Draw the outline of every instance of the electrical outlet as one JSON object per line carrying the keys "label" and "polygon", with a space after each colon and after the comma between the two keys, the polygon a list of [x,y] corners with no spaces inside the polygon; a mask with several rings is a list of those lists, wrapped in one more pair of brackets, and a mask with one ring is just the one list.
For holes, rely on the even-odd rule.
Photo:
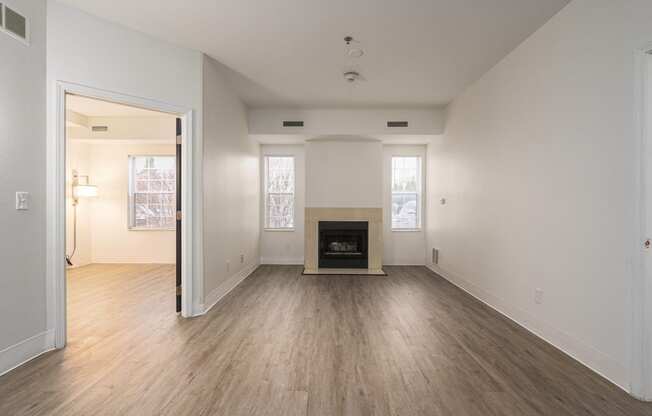
{"label": "electrical outlet", "polygon": [[230,272],[230,261],[227,260],[226,263],[226,271],[229,272]]}
{"label": "electrical outlet", "polygon": [[433,248],[432,251],[432,263],[434,264],[438,264],[439,256],[439,249],[435,248]]}
{"label": "electrical outlet", "polygon": [[240,257],[240,263],[243,264],[245,259],[245,258],[244,254],[241,254]]}
{"label": "electrical outlet", "polygon": [[535,292],[534,299],[536,304],[542,304],[543,302],[543,298],[544,292],[542,289],[538,288],[534,290],[536,291]]}

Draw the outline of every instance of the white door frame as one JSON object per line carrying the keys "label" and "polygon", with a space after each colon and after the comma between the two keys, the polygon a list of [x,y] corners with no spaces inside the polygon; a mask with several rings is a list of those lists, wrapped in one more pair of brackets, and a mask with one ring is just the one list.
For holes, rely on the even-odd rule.
{"label": "white door frame", "polygon": [[652,43],[649,43],[635,53],[635,124],[638,140],[636,144],[638,169],[636,179],[637,194],[635,222],[636,238],[633,257],[632,312],[632,350],[630,367],[631,381],[631,394],[642,400],[652,401],[652,248],[646,248],[645,241],[652,238],[652,140],[652,118],[649,113],[652,109],[652,95],[648,93],[652,88],[652,80],[649,76],[650,54]]}
{"label": "white door frame", "polygon": [[192,143],[193,110],[153,100],[61,81],[56,82],[56,107],[55,118],[56,134],[49,135],[48,156],[47,206],[48,210],[47,246],[48,266],[47,274],[48,284],[48,322],[52,323],[55,335],[55,348],[65,348],[67,338],[66,297],[66,268],[65,263],[66,229],[66,113],[65,98],[67,93],[173,114],[182,119],[182,210],[183,214],[182,229],[182,317],[193,316],[193,191],[193,152]]}

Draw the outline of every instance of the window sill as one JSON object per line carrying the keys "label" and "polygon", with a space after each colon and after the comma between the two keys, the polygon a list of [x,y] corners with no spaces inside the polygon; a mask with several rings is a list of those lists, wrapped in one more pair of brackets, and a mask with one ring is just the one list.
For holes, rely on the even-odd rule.
{"label": "window sill", "polygon": [[269,232],[294,232],[295,230],[295,228],[264,228],[264,230],[262,231]]}
{"label": "window sill", "polygon": [[401,233],[405,232],[410,233],[415,233],[424,231],[420,228],[415,228],[417,229],[391,229],[391,232],[396,232]]}

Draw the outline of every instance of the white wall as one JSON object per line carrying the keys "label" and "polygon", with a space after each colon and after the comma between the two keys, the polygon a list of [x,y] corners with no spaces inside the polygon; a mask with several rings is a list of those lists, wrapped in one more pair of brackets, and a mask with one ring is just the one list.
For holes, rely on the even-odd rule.
{"label": "white wall", "polygon": [[[45,22],[46,6],[43,0],[12,0],[5,2],[22,13],[30,20],[31,44],[27,46],[0,32],[0,50],[5,58],[0,66],[0,78],[3,86],[0,91],[0,195],[0,261],[2,268],[0,283],[0,374],[51,345],[52,341],[51,333],[46,333],[46,302],[45,221],[46,217],[45,178],[45,83],[46,60]],[[25,191],[31,194],[30,211],[15,211],[15,195],[16,191]],[[15,319],[18,312],[21,319]]]}
{"label": "white wall", "polygon": [[[168,144],[128,143],[112,140],[95,140],[89,141],[69,140],[67,148],[69,170],[76,169],[80,175],[89,175],[91,182],[98,187],[98,198],[81,198],[78,205],[77,226],[77,251],[72,260],[76,267],[92,263],[152,263],[173,264],[176,260],[176,239],[174,230],[128,230],[128,156],[133,155],[175,155],[175,129],[168,132]],[[72,253],[72,211],[71,184],[67,183],[68,208],[67,239],[68,253]]]}
{"label": "white wall", "polygon": [[[295,210],[295,231],[277,231],[263,230],[261,237],[261,262],[267,264],[303,264],[304,254],[304,217],[306,202],[306,192],[320,195],[314,201],[324,207],[345,206],[377,206],[378,197],[380,193],[384,211],[383,262],[389,265],[425,265],[426,237],[425,226],[426,220],[425,195],[426,146],[418,145],[388,145],[380,147],[382,153],[378,154],[378,143],[372,142],[312,141],[305,145],[261,145],[261,155],[291,155],[295,157],[296,181]],[[422,230],[393,232],[391,228],[391,157],[400,155],[421,156],[423,165],[424,181],[422,211]],[[264,224],[264,202],[261,190],[261,230]],[[308,171],[311,175],[313,184],[306,190],[306,175]],[[264,183],[263,172],[263,161],[261,156],[261,183]],[[306,162],[306,146],[311,154],[310,161]]]}
{"label": "white wall", "polygon": [[[163,143],[175,140],[174,134],[176,130],[176,117],[167,115],[160,117],[151,116],[145,117],[123,116],[99,117],[88,117],[82,115],[83,120],[88,126],[69,126],[67,129],[67,137],[73,137],[76,139],[92,139],[129,140],[154,142],[154,141]],[[92,131],[91,126],[105,126],[109,129],[106,131]],[[71,113],[70,110],[67,114],[67,119],[74,115],[81,116],[77,113]],[[172,138],[170,138],[170,132],[172,132]]]}
{"label": "white wall", "polygon": [[93,183],[98,186],[98,197],[90,200],[92,240],[92,259],[94,263],[164,263],[173,264],[176,260],[176,238],[174,230],[128,230],[128,156],[133,155],[175,155],[174,129],[168,134],[169,144],[126,144],[106,142],[99,144],[91,144],[91,166],[90,173]]}
{"label": "white wall", "polygon": [[[52,0],[48,2],[47,25],[48,46],[47,53],[47,104],[49,144],[55,142],[53,136],[56,131],[56,81],[64,81],[149,99],[193,110],[194,120],[193,138],[194,152],[193,212],[195,220],[194,231],[196,236],[201,236],[202,200],[202,131],[202,56],[200,52],[178,47],[92,16],[58,2]],[[201,245],[195,245],[194,250],[193,269],[196,290],[193,294],[193,302],[197,307],[203,302],[202,283],[202,256]],[[49,149],[48,154],[54,155],[53,149]],[[54,323],[49,321],[48,327],[52,328]],[[52,293],[53,287],[47,290]]]}
{"label": "white wall", "polygon": [[[269,109],[250,109],[248,116],[248,122],[250,134],[255,135],[274,135],[299,134],[314,137],[324,135],[423,135],[442,134],[444,126],[444,108],[430,109],[283,109],[271,108]],[[405,128],[387,128],[386,121],[408,121],[409,126]],[[304,121],[304,127],[283,127],[283,121]]]}
{"label": "white wall", "polygon": [[292,231],[280,230],[264,230],[264,189],[261,189],[260,207],[261,211],[260,220],[261,233],[260,242],[261,264],[303,264],[304,260],[305,190],[305,145],[262,145],[261,150],[260,172],[261,171],[260,183],[264,185],[264,156],[271,155],[294,156],[295,160],[295,227]]}
{"label": "white wall", "polygon": [[205,306],[209,307],[242,279],[259,261],[260,212],[259,145],[248,137],[246,108],[231,89],[223,76],[223,66],[206,56],[203,61],[204,117],[204,182],[205,186],[204,249],[205,254],[204,277]]}
{"label": "white wall", "polygon": [[[383,263],[387,265],[425,265],[427,212],[425,201],[427,197],[425,178],[427,167],[426,146],[418,145],[385,145],[383,149],[383,199],[384,227],[383,244],[384,248]],[[391,162],[393,156],[417,156],[421,158],[422,183],[421,216],[421,228],[417,230],[409,230],[391,231]]]}
{"label": "white wall", "polygon": [[309,141],[306,145],[306,207],[351,208],[381,208],[383,204],[383,189],[382,166],[383,160],[382,145],[380,141],[363,141],[353,137],[342,137],[332,140],[321,140]]}
{"label": "white wall", "polygon": [[[451,104],[444,140],[430,147],[430,201],[428,247],[439,247],[441,273],[625,388],[630,389],[632,322],[631,298],[636,238],[635,234],[637,138],[634,117],[634,52],[652,40],[652,1],[575,0]],[[535,288],[544,290],[543,302],[537,305],[534,300]],[[441,196],[449,200],[445,206],[435,203]]]}

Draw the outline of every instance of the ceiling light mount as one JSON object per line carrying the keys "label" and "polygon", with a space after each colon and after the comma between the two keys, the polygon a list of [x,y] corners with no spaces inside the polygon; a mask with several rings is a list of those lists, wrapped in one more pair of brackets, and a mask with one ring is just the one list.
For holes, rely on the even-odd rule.
{"label": "ceiling light mount", "polygon": [[348,71],[343,74],[343,75],[346,81],[347,81],[350,83],[360,80],[361,77],[359,73],[355,71]]}
{"label": "ceiling light mount", "polygon": [[[346,45],[345,50],[346,56],[351,59],[356,59],[361,57],[364,55],[364,51],[360,45],[359,47],[360,42],[354,39],[353,36],[346,36],[344,39]],[[351,84],[364,79],[361,75],[356,69],[355,66],[349,65],[349,67],[344,69],[343,76],[346,81]],[[354,43],[359,45],[351,45]]]}
{"label": "ceiling light mount", "polygon": [[364,51],[362,49],[358,48],[350,48],[347,53],[349,57],[354,58],[359,58],[363,56],[364,55]]}
{"label": "ceiling light mount", "polygon": [[360,44],[360,42],[351,36],[346,36],[344,39],[345,43],[346,55],[350,58],[355,59],[360,58],[364,55],[364,51]]}

